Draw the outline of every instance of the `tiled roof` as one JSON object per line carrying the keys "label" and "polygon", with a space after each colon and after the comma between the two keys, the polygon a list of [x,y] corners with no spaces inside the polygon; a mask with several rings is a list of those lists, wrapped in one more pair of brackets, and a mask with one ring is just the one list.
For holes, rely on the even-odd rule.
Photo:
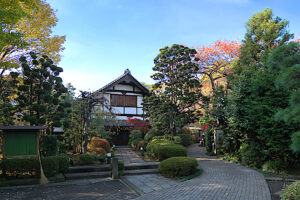
{"label": "tiled roof", "polygon": [[147,94],[149,94],[150,93],[148,89],[145,87],[138,81],[132,76],[129,70],[130,69],[126,69],[123,75],[122,75],[116,79],[99,89],[94,93],[103,92],[104,92],[111,87],[118,84],[119,83],[127,76],[129,76],[132,80],[138,87],[140,89]]}

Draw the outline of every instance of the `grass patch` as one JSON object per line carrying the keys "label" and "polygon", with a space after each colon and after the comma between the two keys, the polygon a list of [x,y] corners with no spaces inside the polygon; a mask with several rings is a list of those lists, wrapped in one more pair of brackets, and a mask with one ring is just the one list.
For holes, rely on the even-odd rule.
{"label": "grass patch", "polygon": [[175,180],[182,182],[185,181],[192,179],[199,176],[203,173],[203,170],[201,169],[196,169],[198,170],[194,173],[190,175],[181,177],[175,177]]}

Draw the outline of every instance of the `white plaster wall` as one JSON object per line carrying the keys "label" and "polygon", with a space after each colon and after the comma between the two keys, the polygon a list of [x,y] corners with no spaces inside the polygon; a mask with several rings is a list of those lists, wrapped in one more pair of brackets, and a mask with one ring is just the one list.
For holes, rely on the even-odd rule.
{"label": "white plaster wall", "polygon": [[142,107],[143,97],[142,96],[138,96],[137,99],[137,107]]}
{"label": "white plaster wall", "polygon": [[112,107],[112,112],[118,114],[123,114],[123,107]]}
{"label": "white plaster wall", "polygon": [[129,85],[116,84],[118,85],[114,86],[115,88],[115,90],[122,90],[129,91],[133,91],[133,87]]}
{"label": "white plaster wall", "polygon": [[136,108],[125,107],[125,114],[136,114]]}
{"label": "white plaster wall", "polygon": [[119,120],[127,120],[128,117],[126,116],[116,116],[116,119]]}
{"label": "white plaster wall", "polygon": [[104,94],[104,96],[108,101],[109,105],[110,103],[110,94]]}
{"label": "white plaster wall", "polygon": [[138,108],[138,113],[136,113],[140,115],[143,114],[143,109],[142,108]]}

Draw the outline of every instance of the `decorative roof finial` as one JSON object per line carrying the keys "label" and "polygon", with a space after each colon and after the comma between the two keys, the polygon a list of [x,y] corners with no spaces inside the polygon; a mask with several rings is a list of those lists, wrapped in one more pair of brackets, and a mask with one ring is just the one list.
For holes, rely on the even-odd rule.
{"label": "decorative roof finial", "polygon": [[124,74],[127,73],[131,74],[130,70],[127,68],[124,72]]}

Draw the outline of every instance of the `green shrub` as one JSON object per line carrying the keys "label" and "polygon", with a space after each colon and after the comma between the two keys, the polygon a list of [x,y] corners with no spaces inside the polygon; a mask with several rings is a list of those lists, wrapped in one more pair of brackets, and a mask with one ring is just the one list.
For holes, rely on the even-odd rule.
{"label": "green shrub", "polygon": [[40,167],[39,160],[35,158],[28,158],[26,159],[21,158],[17,159],[3,159],[1,164],[2,172],[7,176],[12,176],[17,177],[17,176],[25,174],[25,173],[31,175],[38,175],[40,172]]}
{"label": "green shrub", "polygon": [[[3,159],[1,166],[2,171],[5,172],[6,177],[7,176],[12,176],[16,177],[21,176],[27,174],[27,175],[36,176],[40,175],[40,166],[39,159],[35,158],[19,158],[17,159]],[[66,172],[69,166],[69,158],[65,155],[61,155],[57,156],[51,156],[42,158],[42,164],[45,175],[48,177],[54,176],[60,172]]]}
{"label": "green shrub", "polygon": [[40,145],[41,153],[43,156],[55,156],[58,150],[58,143],[57,136],[55,135],[46,135],[41,137],[41,141]]}
{"label": "green shrub", "polygon": [[92,164],[96,161],[97,157],[96,155],[92,154],[81,154],[79,157],[79,164],[82,165],[88,165]]}
{"label": "green shrub", "polygon": [[119,160],[118,161],[118,171],[121,171],[125,169],[125,166],[123,161]]}
{"label": "green shrub", "polygon": [[68,155],[64,154],[61,154],[56,157],[58,157],[59,165],[59,172],[63,173],[67,172],[67,171],[69,167],[69,163],[70,164]]}
{"label": "green shrub", "polygon": [[65,154],[66,153],[67,145],[60,141],[58,141],[58,152],[60,153],[64,153]]}
{"label": "green shrub", "polygon": [[130,133],[129,137],[129,141],[128,144],[130,145],[135,149],[138,144],[139,141],[143,140],[143,136],[142,131],[138,130],[132,130]]}
{"label": "green shrub", "polygon": [[186,148],[184,146],[177,144],[170,144],[166,145],[162,145],[158,147],[158,158],[160,161],[168,158],[182,156],[186,156],[187,154]]}
{"label": "green shrub", "polygon": [[161,146],[169,144],[171,144],[175,143],[167,139],[154,139],[149,143],[148,144],[146,148],[147,154],[152,158],[158,158],[158,152],[159,146]]}
{"label": "green shrub", "polygon": [[261,168],[264,163],[266,159],[266,153],[256,143],[252,142],[253,143],[246,144],[242,144],[241,148],[240,149],[241,160],[247,165],[251,167],[260,168]]}
{"label": "green shrub", "polygon": [[141,138],[140,138],[133,140],[131,143],[131,145],[134,150],[138,150],[138,146],[139,142],[143,141],[143,139]]}
{"label": "green shrub", "polygon": [[298,181],[288,186],[281,195],[282,196],[280,196],[282,200],[299,200],[300,198],[300,181]]}
{"label": "green shrub", "polygon": [[57,174],[58,174],[59,170],[59,161],[58,156],[48,156],[50,157],[46,157],[42,158],[41,163],[42,161],[43,170],[45,174],[47,177],[51,177]]}
{"label": "green shrub", "polygon": [[212,128],[208,128],[205,134],[205,143],[206,151],[208,152],[212,152],[213,148],[212,150],[212,144],[214,141],[213,134],[213,130]]}
{"label": "green shrub", "polygon": [[184,146],[189,146],[191,144],[191,140],[190,135],[186,134],[178,134],[178,135],[180,138],[180,144],[182,144]]}
{"label": "green shrub", "polygon": [[285,172],[287,168],[287,164],[285,162],[281,161],[267,161],[262,167],[263,171],[265,171],[275,173],[281,173]]}
{"label": "green shrub", "polygon": [[195,172],[196,172],[198,164],[196,159],[195,158],[187,157],[171,157],[173,158],[169,158],[163,161],[159,164],[159,170],[162,175],[166,177],[172,178],[173,177],[187,176],[192,174]]}

